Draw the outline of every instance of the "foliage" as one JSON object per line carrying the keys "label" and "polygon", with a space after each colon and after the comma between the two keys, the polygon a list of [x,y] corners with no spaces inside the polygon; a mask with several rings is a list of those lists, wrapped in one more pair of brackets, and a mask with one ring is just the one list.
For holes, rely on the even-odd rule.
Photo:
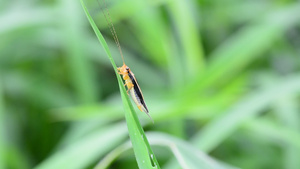
{"label": "foliage", "polygon": [[[142,147],[147,146],[146,137],[140,137],[144,129],[153,153],[162,168],[246,168],[278,168],[297,169],[300,164],[300,117],[299,99],[300,85],[300,58],[299,42],[300,5],[299,1],[233,0],[192,0],[188,1],[172,0],[141,1],[137,0],[106,0],[113,21],[124,53],[126,63],[134,73],[139,82],[151,115],[155,123],[131,104],[119,76],[115,74],[116,66],[121,66],[121,58],[96,0],[83,0],[91,22],[93,19],[101,32],[96,35],[103,37],[101,46],[91,28],[80,1],[68,0],[54,1],[48,0],[40,1],[28,0],[26,1],[1,1],[0,60],[0,168],[16,169],[37,168],[92,168],[96,166],[100,168],[138,168],[146,157],[149,167],[152,156],[141,150],[142,155],[137,155],[136,142],[132,141],[134,152],[131,147],[130,139],[136,138]],[[132,129],[140,132],[137,138]]]}

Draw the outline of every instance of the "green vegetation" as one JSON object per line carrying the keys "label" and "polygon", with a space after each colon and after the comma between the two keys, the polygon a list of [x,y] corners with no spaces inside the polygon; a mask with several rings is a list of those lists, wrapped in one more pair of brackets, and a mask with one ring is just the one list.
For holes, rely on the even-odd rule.
{"label": "green vegetation", "polygon": [[[256,169],[275,168],[298,169],[300,165],[300,109],[299,105],[300,83],[300,3],[296,1],[239,0],[201,0],[197,1],[167,0],[146,1],[134,0],[106,0],[113,21],[122,47],[126,63],[135,74],[142,90],[154,124],[145,113],[139,111],[127,95],[120,76],[116,72],[116,67],[122,64],[121,57],[96,0],[83,0],[5,1],[1,0],[0,31],[0,169],[21,169],[34,168],[38,169],[125,168],[155,168],[228,169],[235,168]],[[99,0],[101,6],[104,1]]]}
{"label": "green vegetation", "polygon": [[102,35],[99,31],[98,28],[89,13],[83,1],[81,0],[81,3],[83,7],[88,19],[94,30],[101,44],[104,48],[111,62],[116,74],[121,92],[123,102],[126,109],[125,117],[126,117],[127,124],[130,137],[135,154],[135,156],[137,160],[139,168],[159,168],[159,165],[155,157],[146,137],[143,129],[141,125],[133,107],[130,101],[125,88],[122,81],[121,77],[118,74],[117,67],[113,59],[106,43]]}

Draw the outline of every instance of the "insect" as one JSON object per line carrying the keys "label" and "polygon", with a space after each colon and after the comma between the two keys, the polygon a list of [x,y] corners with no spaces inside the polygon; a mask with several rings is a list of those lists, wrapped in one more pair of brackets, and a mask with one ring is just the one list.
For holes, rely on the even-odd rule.
{"label": "insect", "polygon": [[[118,72],[118,74],[122,75],[122,77],[125,83],[124,86],[126,86],[127,90],[127,94],[130,94],[131,97],[137,106],[140,111],[145,112],[152,121],[154,124],[154,122],[150,115],[144,99],[142,92],[136,79],[133,73],[130,69],[125,63],[122,50],[120,44],[114,27],[108,10],[106,4],[105,0],[103,0],[104,6],[105,11],[101,8],[103,14],[105,18],[109,28],[113,36],[114,40],[117,45],[119,51],[123,62],[123,66],[117,68]],[[102,7],[101,6],[98,0],[97,1],[98,3],[100,7]],[[105,13],[106,11],[107,15]]]}

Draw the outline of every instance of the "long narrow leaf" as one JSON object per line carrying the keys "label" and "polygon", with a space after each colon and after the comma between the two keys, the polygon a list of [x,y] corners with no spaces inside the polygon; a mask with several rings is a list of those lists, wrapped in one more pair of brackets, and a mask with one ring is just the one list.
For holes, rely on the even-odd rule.
{"label": "long narrow leaf", "polygon": [[[207,155],[188,143],[180,139],[170,136],[171,135],[155,132],[147,133],[147,135],[152,144],[169,148],[172,152],[176,158],[176,159],[180,164],[180,168],[189,169],[194,169],[192,168],[199,169],[197,168],[206,169],[235,169],[236,167],[231,166],[227,164],[220,162]],[[130,144],[128,142],[118,147],[106,156],[98,165],[95,169],[102,169],[109,168],[109,165],[115,160],[123,153],[131,148]]]}
{"label": "long narrow leaf", "polygon": [[4,130],[5,126],[4,128],[5,123],[4,118],[4,112],[2,96],[2,84],[1,82],[3,81],[0,81],[0,137],[3,139],[0,139],[0,168],[4,168],[5,162],[4,158],[5,154],[5,144],[3,138],[5,138],[4,134]]}
{"label": "long narrow leaf", "polygon": [[92,18],[89,13],[83,1],[84,0],[81,0],[81,3],[87,17],[99,41],[105,50],[106,53],[111,62],[117,77],[120,90],[124,106],[126,111],[125,110],[125,115],[127,123],[129,134],[133,147],[136,158],[139,168],[160,168],[156,159],[153,152],[152,151],[139,120],[126,92],[126,90],[123,84],[122,80],[118,74],[117,69],[117,67],[112,57],[107,44]]}
{"label": "long narrow leaf", "polygon": [[93,162],[98,158],[103,156],[115,146],[119,144],[126,136],[125,124],[121,123],[122,124],[116,124],[102,129],[89,135],[84,137],[68,146],[60,149],[51,156],[42,162],[42,163],[35,167],[35,169],[55,169],[53,168],[62,169],[78,169],[85,168]]}

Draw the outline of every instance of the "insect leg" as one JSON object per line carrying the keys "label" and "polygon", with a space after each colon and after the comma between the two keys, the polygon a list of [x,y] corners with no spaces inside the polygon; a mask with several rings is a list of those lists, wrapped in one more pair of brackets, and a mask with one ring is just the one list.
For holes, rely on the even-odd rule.
{"label": "insect leg", "polygon": [[128,95],[128,91],[132,89],[133,88],[133,84],[130,82],[125,82],[126,87],[127,85],[127,93]]}

